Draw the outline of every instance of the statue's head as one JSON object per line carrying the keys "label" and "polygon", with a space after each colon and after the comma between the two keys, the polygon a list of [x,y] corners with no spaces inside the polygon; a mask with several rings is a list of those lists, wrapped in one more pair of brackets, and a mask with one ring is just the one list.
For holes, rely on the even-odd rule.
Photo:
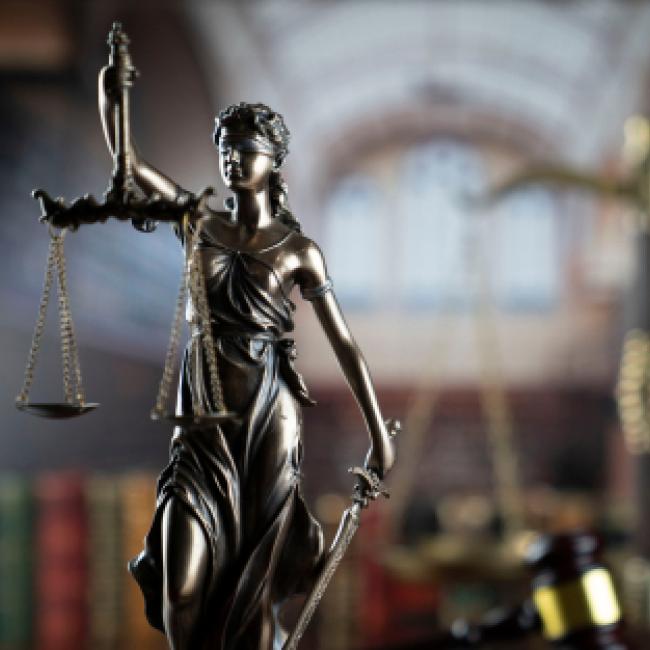
{"label": "statue's head", "polygon": [[261,189],[268,187],[273,215],[294,230],[300,231],[299,223],[289,208],[287,186],[279,171],[280,167],[289,151],[288,147],[290,134],[281,115],[262,103],[252,104],[243,102],[226,107],[215,120],[214,142],[219,150],[221,174],[227,187],[234,190],[241,189]]}
{"label": "statue's head", "polygon": [[267,106],[261,103],[251,104],[242,102],[231,106],[222,111],[215,121],[214,141],[220,152],[220,169],[226,185],[231,188],[254,188],[267,181],[271,172],[279,168],[288,152],[289,132],[282,117]]}

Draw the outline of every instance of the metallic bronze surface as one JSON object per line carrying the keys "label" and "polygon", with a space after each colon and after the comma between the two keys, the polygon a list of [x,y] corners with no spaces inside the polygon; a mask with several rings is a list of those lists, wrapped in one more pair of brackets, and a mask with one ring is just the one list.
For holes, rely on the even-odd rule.
{"label": "metallic bronze surface", "polygon": [[[323,542],[321,528],[309,512],[301,494],[302,428],[301,407],[315,404],[294,364],[297,354],[293,340],[284,336],[293,329],[294,304],[288,297],[295,286],[312,305],[358,403],[369,432],[370,445],[363,474],[371,477],[369,488],[358,495],[357,510],[367,502],[396,459],[390,432],[397,427],[384,421],[367,366],[338,305],[320,248],[301,232],[299,223],[289,208],[287,188],[279,170],[288,150],[289,132],[282,117],[263,104],[237,104],[219,113],[214,134],[222,178],[233,194],[224,211],[211,210],[206,201],[210,189],[196,197],[145,161],[131,141],[128,108],[134,69],[127,51],[128,40],[116,23],[109,39],[111,58],[99,75],[99,109],[106,140],[114,159],[113,179],[103,205],[86,196],[68,206],[39,190],[44,222],[72,228],[110,218],[131,219],[135,227],[149,232],[157,221],[171,221],[184,247],[186,261],[177,308],[187,300],[185,315],[191,334],[182,361],[169,463],[159,478],[157,506],[143,552],[128,567],[143,590],[148,621],[166,634],[171,649],[268,650],[281,647],[287,636],[277,617],[281,606],[290,597],[322,584]],[[154,416],[165,417],[171,362],[179,337],[175,318]]]}
{"label": "metallic bronze surface", "polygon": [[[235,412],[225,412],[221,413],[207,414],[202,416],[188,415],[183,415],[163,414],[161,419],[175,426],[180,426],[185,428],[196,427],[205,427],[231,421],[236,423],[239,419]],[[152,414],[152,419],[156,420],[160,417]]]}
{"label": "metallic bronze surface", "polygon": [[[323,561],[322,568],[313,586],[304,603],[296,624],[283,646],[283,650],[296,650],[301,639],[326,589],[359,527],[361,511],[368,506],[370,502],[382,496],[388,498],[389,494],[374,471],[359,467],[354,467],[349,470],[358,480],[352,499],[352,505],[345,510],[341,518],[337,532],[329,550]],[[392,437],[399,431],[399,423],[395,422]]]}
{"label": "metallic bronze surface", "polygon": [[107,200],[123,204],[131,202],[135,197],[135,193],[130,146],[130,120],[129,99],[130,89],[137,74],[136,70],[132,64],[128,48],[129,40],[118,22],[114,24],[108,38],[108,42],[110,49],[108,70],[110,74],[114,75],[114,82],[112,86],[114,97],[114,109],[113,113],[115,137],[115,145],[113,154],[114,164],[112,178],[110,187],[106,194]]}
{"label": "metallic bronze surface", "polygon": [[[129,92],[137,73],[132,63],[128,49],[129,39],[123,31],[121,24],[116,22],[109,33],[108,42],[110,50],[109,63],[99,72],[99,105],[103,129],[110,146],[113,162],[112,178],[102,203],[89,195],[78,198],[68,206],[61,198],[54,199],[42,189],[34,190],[33,195],[40,202],[42,213],[41,220],[55,227],[75,230],[82,224],[102,222],[111,217],[123,220],[130,220],[137,229],[149,232],[154,230],[156,221],[181,222],[184,215],[190,214],[196,217],[204,212],[206,199],[215,192],[211,187],[196,195],[187,192],[177,193],[175,184],[138,158],[131,139]],[[135,184],[146,191],[145,198]]]}
{"label": "metallic bronze surface", "polygon": [[99,407],[99,403],[68,404],[70,403],[23,403],[17,402],[16,406],[18,409],[41,417],[53,419],[65,419],[75,417],[82,415]]}
{"label": "metallic bronze surface", "polygon": [[213,194],[212,188],[208,188],[197,197],[189,195],[178,201],[168,201],[155,196],[142,200],[131,199],[125,203],[111,199],[98,203],[96,199],[89,195],[76,199],[69,206],[61,199],[54,199],[44,190],[38,189],[33,191],[33,197],[39,201],[41,208],[41,220],[59,228],[66,228],[74,232],[81,224],[104,222],[110,217],[122,220],[132,220],[139,223],[145,220],[179,222],[186,213],[197,213],[201,209],[200,204]]}
{"label": "metallic bronze surface", "polygon": [[[75,334],[67,287],[67,278],[64,248],[65,230],[59,231],[50,225],[50,241],[42,293],[35,326],[24,375],[23,385],[16,399],[17,408],[25,412],[47,418],[68,418],[78,416],[96,408],[100,405],[86,402]],[[54,284],[58,282],[58,308],[62,370],[62,379],[65,402],[43,403],[31,403],[30,396],[42,341],[49,302]]]}

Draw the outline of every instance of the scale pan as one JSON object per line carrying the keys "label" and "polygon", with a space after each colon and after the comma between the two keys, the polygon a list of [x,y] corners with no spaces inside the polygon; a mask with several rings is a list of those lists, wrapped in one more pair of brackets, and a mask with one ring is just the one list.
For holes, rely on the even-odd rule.
{"label": "scale pan", "polygon": [[84,403],[80,404],[60,403],[39,403],[19,402],[16,405],[19,410],[38,416],[51,419],[65,419],[80,416],[97,408],[100,403]]}
{"label": "scale pan", "polygon": [[199,416],[164,414],[162,416],[152,411],[151,418],[154,420],[164,420],[176,426],[187,428],[215,425],[225,422],[235,422],[241,419],[236,413],[232,412],[215,413]]}

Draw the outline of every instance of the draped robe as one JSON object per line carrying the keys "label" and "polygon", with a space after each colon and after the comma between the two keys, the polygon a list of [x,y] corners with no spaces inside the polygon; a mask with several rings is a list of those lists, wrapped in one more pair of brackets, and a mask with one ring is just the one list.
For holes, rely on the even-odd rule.
{"label": "draped robe", "polygon": [[[217,426],[176,428],[171,442],[170,461],[158,479],[156,510],[143,552],[128,565],[144,594],[147,618],[154,627],[162,630],[162,514],[168,499],[178,499],[199,522],[207,538],[210,556],[206,595],[203,602],[199,636],[207,647],[225,650],[280,647],[282,631],[274,615],[284,599],[307,588],[323,553],[322,530],[309,512],[300,492],[301,436],[302,420],[299,404],[312,405],[302,378],[293,367],[295,345],[282,335],[293,330],[293,306],[271,264],[265,261],[265,253],[282,244],[292,233],[273,246],[253,254],[229,249],[203,232],[198,245],[206,278],[206,287],[218,367],[227,411],[234,411],[242,419]],[[214,409],[200,326],[194,323],[183,361],[177,401],[177,414],[192,415],[199,404],[206,412]],[[271,640],[266,641],[271,624]]]}

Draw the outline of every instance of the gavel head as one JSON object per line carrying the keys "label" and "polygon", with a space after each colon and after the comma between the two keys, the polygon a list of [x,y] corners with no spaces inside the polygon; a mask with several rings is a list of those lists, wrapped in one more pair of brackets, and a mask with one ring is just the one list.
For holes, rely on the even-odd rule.
{"label": "gavel head", "polygon": [[565,650],[632,650],[624,639],[621,610],[610,572],[602,562],[601,555],[602,546],[599,537],[590,533],[583,532],[571,534],[540,536],[529,546],[525,555],[526,562],[533,572],[532,598],[542,622],[544,637],[555,647]]}

